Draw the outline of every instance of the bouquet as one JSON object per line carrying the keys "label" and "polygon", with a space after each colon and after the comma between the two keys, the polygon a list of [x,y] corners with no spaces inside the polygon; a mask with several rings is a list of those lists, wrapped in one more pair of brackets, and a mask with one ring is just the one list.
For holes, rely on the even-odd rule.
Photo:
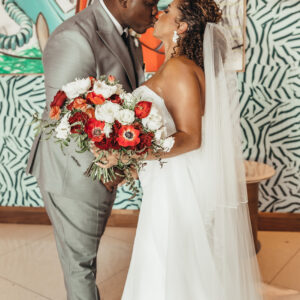
{"label": "bouquet", "polygon": [[[46,131],[47,138],[54,136],[56,142],[60,144],[62,151],[74,140],[78,146],[78,153],[97,150],[98,156],[94,159],[85,174],[104,183],[111,181],[116,177],[116,169],[122,170],[123,175],[132,190],[134,186],[134,180],[130,171],[133,167],[139,171],[144,166],[148,151],[151,149],[154,154],[160,151],[169,152],[174,143],[174,137],[167,137],[164,121],[155,104],[150,101],[145,101],[139,96],[125,92],[121,84],[112,76],[103,75],[98,80],[92,77],[78,79],[65,85],[58,91],[50,105],[50,121],[41,120],[35,113],[33,122],[40,122],[36,129]],[[109,152],[117,153],[120,158],[116,166],[109,168],[101,168],[97,163],[106,157]],[[122,159],[125,155],[128,159],[126,163]],[[159,163],[163,164],[158,157]]]}

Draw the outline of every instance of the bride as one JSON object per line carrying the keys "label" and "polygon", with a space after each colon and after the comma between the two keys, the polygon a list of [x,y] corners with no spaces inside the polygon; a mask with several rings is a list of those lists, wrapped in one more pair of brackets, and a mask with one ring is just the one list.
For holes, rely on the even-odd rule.
{"label": "bride", "polygon": [[[218,23],[221,18],[221,12],[213,0],[174,0],[159,18],[155,25],[154,35],[164,42],[166,54],[165,62],[157,73],[134,92],[158,107],[165,120],[167,129],[166,135],[175,137],[175,145],[169,153],[161,153],[161,158],[167,163],[161,169],[156,156],[149,152],[147,165],[139,175],[144,193],[136,234],[131,261],[123,294],[121,300],[255,300],[262,299],[260,291],[260,276],[254,249],[247,202],[247,195],[240,137],[239,110],[239,100],[237,92],[236,74],[228,70],[231,50],[226,39],[226,34]],[[110,167],[116,163],[117,157],[110,155],[107,163],[101,167]]]}

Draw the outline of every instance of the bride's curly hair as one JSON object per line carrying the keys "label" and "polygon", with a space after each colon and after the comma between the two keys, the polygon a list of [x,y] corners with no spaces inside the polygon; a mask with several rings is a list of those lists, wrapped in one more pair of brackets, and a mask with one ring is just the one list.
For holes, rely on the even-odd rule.
{"label": "bride's curly hair", "polygon": [[188,24],[188,28],[187,32],[183,35],[179,37],[177,44],[174,48],[174,52],[173,52],[172,56],[173,58],[178,47],[177,55],[184,55],[195,62],[199,66],[204,70],[203,53],[203,44],[204,32],[207,22],[218,23],[222,18],[222,11],[214,1],[215,0],[181,0],[178,7],[181,13],[177,20],[177,23],[181,22],[185,22]]}

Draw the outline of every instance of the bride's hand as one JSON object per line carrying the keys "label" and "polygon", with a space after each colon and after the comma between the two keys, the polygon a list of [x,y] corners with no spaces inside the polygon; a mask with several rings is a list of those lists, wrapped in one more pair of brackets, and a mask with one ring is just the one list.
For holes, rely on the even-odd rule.
{"label": "bride's hand", "polygon": [[[102,168],[110,168],[116,165],[118,165],[119,161],[123,163],[123,164],[127,164],[128,163],[130,159],[129,156],[124,154],[120,157],[120,154],[109,151],[108,151],[106,155],[98,162],[96,164]],[[94,146],[90,149],[96,158],[99,156],[99,151],[101,151]]]}

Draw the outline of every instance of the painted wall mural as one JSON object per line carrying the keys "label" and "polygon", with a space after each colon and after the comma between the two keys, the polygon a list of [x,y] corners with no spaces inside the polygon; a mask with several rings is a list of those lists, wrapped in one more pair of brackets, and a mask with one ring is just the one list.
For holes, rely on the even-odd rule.
{"label": "painted wall mural", "polygon": [[248,1],[247,12],[247,19],[246,72],[239,74],[240,84],[240,89],[242,93],[241,102],[241,118],[244,137],[244,155],[246,159],[264,162],[273,166],[277,174],[260,186],[260,210],[271,212],[300,212],[300,2],[292,0],[277,1]]}
{"label": "painted wall mural", "polygon": [[[264,162],[273,166],[276,170],[276,176],[260,184],[260,211],[293,212],[300,212],[300,71],[300,3],[293,0],[279,1],[262,1],[250,0],[247,6],[247,22],[246,67],[245,72],[238,75],[241,94],[241,129],[243,133],[243,144],[244,158]],[[32,115],[35,111],[42,112],[45,101],[43,75],[21,76],[8,75],[0,77],[0,206],[44,206],[35,179],[25,174],[26,163],[33,139],[34,134],[32,128],[28,126]],[[130,199],[131,195],[126,195],[123,200],[115,203],[114,209],[138,209],[141,202],[141,194],[132,203]]]}
{"label": "painted wall mural", "polygon": [[76,0],[2,0],[0,4],[0,74],[24,74],[43,73],[43,68],[41,58],[44,47],[49,36],[59,24],[71,16],[75,14]]}

